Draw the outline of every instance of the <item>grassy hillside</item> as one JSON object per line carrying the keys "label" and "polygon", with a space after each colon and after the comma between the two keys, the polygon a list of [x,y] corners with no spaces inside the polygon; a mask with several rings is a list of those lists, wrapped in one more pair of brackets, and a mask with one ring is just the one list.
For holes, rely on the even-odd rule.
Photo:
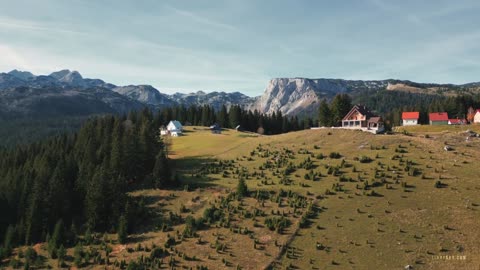
{"label": "grassy hillside", "polygon": [[[297,165],[309,157],[313,162],[313,171],[323,175],[314,181],[304,179],[309,170],[297,169],[289,177],[291,184],[280,184],[279,176],[266,169],[266,178],[275,184],[264,185],[263,179],[252,178],[246,181],[253,190],[291,190],[305,196],[318,207],[318,214],[307,228],[299,230],[278,263],[281,267],[294,266],[304,269],[317,266],[321,269],[341,266],[362,268],[378,266],[382,268],[397,268],[410,264],[418,268],[432,269],[460,267],[479,264],[478,252],[479,246],[474,239],[478,239],[480,226],[475,220],[480,220],[478,194],[480,186],[476,179],[476,161],[480,158],[478,150],[479,142],[474,139],[467,143],[462,133],[467,127],[435,127],[423,126],[408,128],[414,136],[395,135],[389,136],[376,136],[362,132],[338,130],[315,130],[298,132],[270,137],[245,137],[232,131],[218,136],[202,132],[174,139],[173,149],[178,152],[178,162],[194,157],[233,159],[250,173],[258,172],[258,166],[277,156],[274,152],[289,148],[294,154],[293,163]],[[212,185],[233,189],[237,179],[209,173],[208,180]],[[435,257],[439,255],[465,255],[467,260],[445,261]],[[316,159],[318,153],[327,156],[332,152],[338,152],[342,157],[338,159]],[[340,166],[340,176],[328,175],[328,167]],[[404,171],[408,161],[418,170],[415,174]],[[267,151],[274,153],[265,158],[259,157],[259,144],[263,153]],[[372,161],[364,164],[357,159],[363,156],[371,157]],[[454,151],[446,152],[443,148],[445,142],[453,147]],[[326,190],[340,189],[326,196]],[[430,138],[424,138],[424,132],[431,134]],[[478,130],[477,126],[468,129]]]}
{"label": "grassy hillside", "polygon": [[[127,245],[117,244],[116,235],[97,236],[112,250],[109,256],[110,268],[122,261],[138,260],[141,256],[150,257],[157,246],[164,249],[170,254],[162,256],[156,267],[183,269],[198,269],[202,266],[214,269],[401,269],[410,264],[416,269],[477,269],[480,264],[480,186],[477,163],[480,158],[480,138],[471,138],[467,141],[461,128],[432,130],[428,127],[409,127],[410,135],[373,135],[365,132],[334,129],[309,130],[273,136],[264,136],[227,130],[220,134],[213,134],[201,127],[189,127],[182,137],[167,139],[169,154],[178,169],[176,173],[183,186],[181,190],[139,190],[132,195],[141,197],[154,213],[151,224],[146,224],[143,230],[129,236]],[[236,190],[240,179],[244,179],[249,189],[248,197],[239,198]],[[198,220],[204,216],[204,224],[193,229],[188,223],[188,215]],[[84,248],[89,251],[94,249],[103,254],[102,244],[96,243]],[[106,266],[90,261],[84,264],[99,269]],[[36,247],[41,255],[46,252],[41,244]],[[451,147],[451,151],[443,150],[446,143]],[[51,266],[56,266],[55,260],[49,260]],[[67,253],[73,256],[73,249],[69,249]]]}

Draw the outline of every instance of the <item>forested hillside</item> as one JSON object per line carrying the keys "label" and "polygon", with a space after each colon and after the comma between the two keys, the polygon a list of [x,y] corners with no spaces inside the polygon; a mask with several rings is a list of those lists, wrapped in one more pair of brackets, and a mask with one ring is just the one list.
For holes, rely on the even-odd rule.
{"label": "forested hillside", "polygon": [[17,147],[13,150],[2,150],[0,156],[0,243],[4,243],[0,253],[2,257],[8,255],[14,246],[46,241],[54,231],[55,224],[68,232],[62,235],[69,236],[59,240],[52,246],[55,250],[61,245],[74,245],[76,234],[87,230],[98,231],[116,231],[119,220],[123,218],[132,230],[145,216],[144,210],[139,203],[130,199],[126,192],[142,187],[165,187],[173,184],[167,159],[163,151],[163,146],[157,135],[158,125],[150,111],[146,110],[139,113],[130,113],[128,117],[117,117],[111,116],[95,118],[86,122],[77,134],[58,136],[43,142],[23,147]]}
{"label": "forested hillside", "polygon": [[[208,126],[216,123],[220,124],[222,128],[234,128],[239,125],[245,130],[255,132],[257,132],[261,126],[265,134],[276,134],[309,128],[316,125],[314,118],[317,116],[300,118],[293,116],[285,116],[278,112],[271,115],[261,114],[256,111],[250,111],[242,108],[238,105],[232,106],[228,109],[224,104],[218,111],[212,106],[207,105],[201,106],[194,105],[186,106],[181,105],[168,107],[159,110],[155,117],[157,125],[166,125],[171,120],[175,119],[191,125]],[[54,118],[15,118],[0,120],[0,146],[12,148],[16,145],[28,144],[48,137],[65,133],[69,133],[76,132],[88,118],[88,116],[61,116]]]}

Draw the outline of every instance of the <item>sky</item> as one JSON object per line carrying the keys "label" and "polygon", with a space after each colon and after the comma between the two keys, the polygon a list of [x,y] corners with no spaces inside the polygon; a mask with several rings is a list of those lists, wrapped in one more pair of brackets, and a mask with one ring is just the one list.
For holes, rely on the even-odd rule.
{"label": "sky", "polygon": [[0,0],[0,72],[7,72],[13,69],[28,70],[35,74],[46,74],[63,69],[77,70],[86,78],[99,78],[118,85],[139,84],[151,84],[162,92],[223,91],[229,92],[238,91],[251,96],[260,95],[271,78],[284,77],[362,79],[406,79],[418,82],[461,83],[480,81],[480,1],[446,0],[419,1],[415,0],[341,0],[337,1],[317,0],[189,0],[130,0],[41,0]]}

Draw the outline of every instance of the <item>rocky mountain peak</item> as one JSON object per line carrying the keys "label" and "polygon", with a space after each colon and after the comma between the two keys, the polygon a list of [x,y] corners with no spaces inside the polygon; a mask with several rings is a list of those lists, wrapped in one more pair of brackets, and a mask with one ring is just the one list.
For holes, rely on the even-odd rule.
{"label": "rocky mountain peak", "polygon": [[25,71],[20,71],[16,69],[12,70],[13,71],[8,72],[8,74],[13,76],[17,78],[26,81],[35,78],[35,74],[34,76],[31,72]]}
{"label": "rocky mountain peak", "polygon": [[59,71],[53,72],[48,76],[50,76],[58,80],[62,79],[64,77],[68,74],[72,72],[68,69],[64,69]]}
{"label": "rocky mountain peak", "polygon": [[67,69],[63,70],[51,73],[50,76],[56,79],[61,82],[71,84],[75,86],[84,86],[85,82],[84,84],[83,78],[79,72],[77,71],[71,71]]}

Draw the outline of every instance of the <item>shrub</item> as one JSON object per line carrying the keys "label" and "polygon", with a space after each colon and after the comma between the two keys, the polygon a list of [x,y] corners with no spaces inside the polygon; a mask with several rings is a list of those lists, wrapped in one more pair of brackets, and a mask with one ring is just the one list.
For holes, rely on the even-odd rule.
{"label": "shrub", "polygon": [[336,152],[332,152],[329,154],[329,158],[336,159],[338,159],[342,157],[342,155],[340,153]]}
{"label": "shrub", "polygon": [[360,157],[359,160],[360,163],[369,163],[373,161],[373,159],[367,156],[364,155]]}
{"label": "shrub", "polygon": [[175,245],[176,243],[175,238],[170,236],[169,238],[168,236],[168,238],[164,245],[166,247],[164,248],[169,248]]}
{"label": "shrub", "polygon": [[270,230],[274,231],[274,230],[279,233],[282,233],[283,229],[288,228],[286,227],[290,226],[291,222],[290,220],[282,216],[280,217],[273,217],[265,219],[265,224]]}
{"label": "shrub", "polygon": [[25,253],[25,259],[27,263],[31,264],[36,260],[37,256],[38,256],[36,252],[32,247],[28,247]]}
{"label": "shrub", "polygon": [[152,250],[150,254],[150,259],[152,260],[158,258],[158,259],[166,257],[168,254],[169,253],[165,250],[161,248],[157,247]]}
{"label": "shrub", "polygon": [[442,188],[446,186],[446,184],[445,184],[440,181],[436,181],[434,187],[437,188]]}

